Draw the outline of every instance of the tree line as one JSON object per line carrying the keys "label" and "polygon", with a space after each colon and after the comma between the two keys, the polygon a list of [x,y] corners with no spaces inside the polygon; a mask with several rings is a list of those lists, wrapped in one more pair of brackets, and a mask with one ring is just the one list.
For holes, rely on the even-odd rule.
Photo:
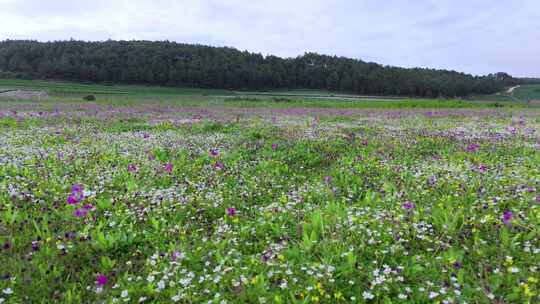
{"label": "tree line", "polygon": [[526,85],[529,84],[540,84],[540,78],[525,77],[523,78],[518,78],[518,84]]}
{"label": "tree line", "polygon": [[297,89],[322,89],[371,95],[391,95],[433,97],[463,97],[473,94],[490,94],[501,90],[515,81],[510,75],[503,73],[478,76],[452,71],[421,68],[400,68],[349,58],[308,53],[294,58],[286,58],[243,51],[228,47],[215,47],[163,41],[113,41],[91,42],[70,40],[66,41],[42,42],[27,40],[0,40],[0,73],[12,77],[69,80],[90,82],[157,85],[208,88],[259,90],[280,88]]}

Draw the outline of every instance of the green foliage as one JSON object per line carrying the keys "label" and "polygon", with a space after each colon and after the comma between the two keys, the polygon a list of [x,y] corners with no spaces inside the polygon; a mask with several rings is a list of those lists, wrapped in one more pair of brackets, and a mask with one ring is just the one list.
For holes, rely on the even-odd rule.
{"label": "green foliage", "polygon": [[[429,303],[446,301],[450,303],[535,303],[539,301],[538,268],[540,261],[540,209],[539,198],[540,160],[537,138],[540,127],[537,109],[503,109],[387,110],[346,111],[324,107],[305,109],[303,100],[296,97],[274,109],[235,107],[235,101],[203,101],[217,105],[203,108],[173,108],[174,101],[153,107],[135,98],[128,103],[103,101],[105,106],[80,107],[80,100],[55,103],[49,101],[0,104],[0,218],[0,299],[6,303],[171,303],[262,303]],[[387,105],[411,103],[444,104],[436,100],[369,101]],[[344,101],[313,100],[314,104],[346,106]],[[255,102],[260,107],[279,104],[268,100]],[[38,112],[53,104],[58,109],[42,114]],[[445,101],[463,106],[469,102]]]}
{"label": "green foliage", "polygon": [[[103,42],[65,41],[45,42],[8,40],[0,42],[0,71],[5,71],[7,77],[74,80],[110,84],[123,83],[222,89],[245,89],[254,90],[284,88],[337,90],[368,95],[389,95],[435,97],[444,96],[451,97],[494,93],[503,89],[506,84],[514,81],[509,75],[502,73],[479,77],[453,71],[417,68],[409,69],[387,66],[354,59],[310,53],[294,58],[283,58],[239,51],[232,48],[220,48],[171,42],[129,41],[107,41]],[[110,91],[89,92],[82,88],[69,93],[102,93]]]}

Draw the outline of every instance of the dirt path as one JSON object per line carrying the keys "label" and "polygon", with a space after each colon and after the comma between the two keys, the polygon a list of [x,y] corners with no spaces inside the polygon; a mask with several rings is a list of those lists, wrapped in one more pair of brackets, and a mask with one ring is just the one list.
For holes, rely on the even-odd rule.
{"label": "dirt path", "polygon": [[518,85],[513,87],[512,87],[507,90],[508,95],[509,94],[512,94],[514,90],[520,87],[520,85]]}
{"label": "dirt path", "polygon": [[0,93],[0,98],[17,99],[30,99],[28,100],[38,99],[38,100],[44,97],[47,97],[47,93],[43,91],[33,91],[13,90],[5,90],[1,92]]}

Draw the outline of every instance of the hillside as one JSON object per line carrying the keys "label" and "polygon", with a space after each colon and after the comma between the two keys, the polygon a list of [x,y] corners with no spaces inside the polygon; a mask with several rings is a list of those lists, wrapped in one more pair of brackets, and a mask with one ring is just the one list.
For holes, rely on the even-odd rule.
{"label": "hillside", "polygon": [[348,58],[307,53],[295,58],[282,58],[241,51],[233,48],[183,44],[165,41],[160,42],[138,41],[112,41],[98,42],[68,41],[46,42],[9,40],[0,42],[0,74],[6,77],[71,80],[102,83],[159,85],[204,88],[261,90],[268,89],[320,89],[361,94],[432,97],[443,96],[447,97],[466,96],[473,94],[488,94],[503,90],[504,86],[513,78],[503,73],[479,77],[453,71],[415,68],[411,69],[387,66]]}

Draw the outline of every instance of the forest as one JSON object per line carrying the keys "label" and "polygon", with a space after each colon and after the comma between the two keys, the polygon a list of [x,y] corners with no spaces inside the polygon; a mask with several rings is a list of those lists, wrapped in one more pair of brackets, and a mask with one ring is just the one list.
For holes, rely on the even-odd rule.
{"label": "forest", "polygon": [[463,97],[473,94],[491,94],[502,90],[505,86],[514,85],[518,80],[503,72],[480,76],[475,76],[454,71],[419,68],[401,68],[349,58],[308,53],[294,58],[283,58],[238,50],[234,48],[186,44],[167,41],[111,41],[92,42],[71,40],[67,41],[41,42],[26,40],[0,40],[0,76],[7,78],[42,79],[63,80],[115,84],[136,84],[225,89],[247,90],[294,89],[309,89],[326,90],[368,95],[384,95],[434,97]]}

